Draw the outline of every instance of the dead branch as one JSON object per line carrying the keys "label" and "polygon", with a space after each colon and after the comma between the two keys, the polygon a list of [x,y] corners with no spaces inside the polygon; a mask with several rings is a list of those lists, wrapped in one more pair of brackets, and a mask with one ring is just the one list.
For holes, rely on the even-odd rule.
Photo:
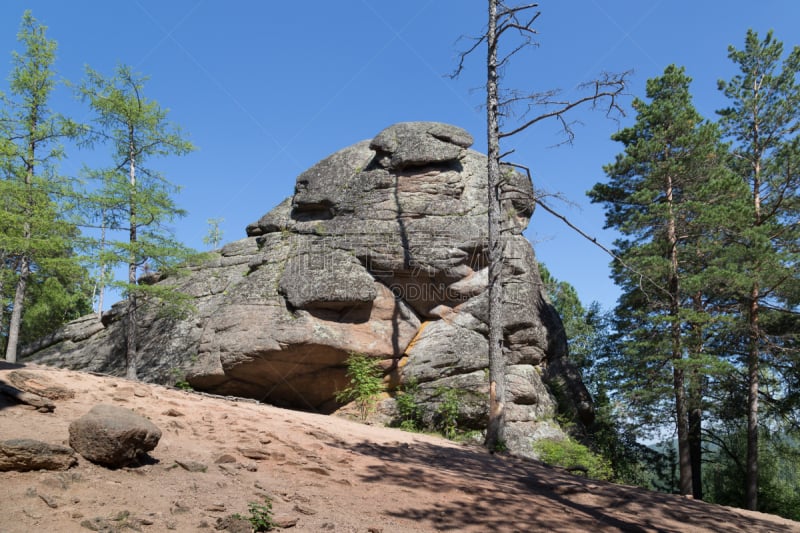
{"label": "dead branch", "polygon": [[474,38],[470,38],[474,41],[473,45],[463,52],[459,53],[459,62],[456,68],[448,77],[452,79],[458,78],[463,70],[465,61],[467,57],[483,43],[487,40],[487,34],[484,32],[480,37]]}
{"label": "dead branch", "polygon": [[[659,291],[668,294],[667,290],[660,284],[645,274],[625,262],[620,256],[616,254],[610,249],[598,241],[596,237],[592,237],[570,221],[566,216],[558,212],[552,208],[543,201],[541,196],[532,198],[535,204],[542,207],[543,209],[563,222],[570,228],[602,250],[623,267],[639,277],[639,285],[645,295],[646,293],[643,286],[645,281]],[[525,171],[529,179],[531,179],[531,173],[529,168],[523,165],[506,162],[505,164]]]}
{"label": "dead branch", "polygon": [[528,110],[525,114],[535,107],[548,107],[557,106],[557,109],[538,115],[510,131],[499,131],[500,138],[508,137],[516,134],[545,119],[554,118],[559,119],[570,143],[574,137],[574,133],[563,115],[582,104],[592,103],[592,108],[596,108],[599,101],[608,100],[606,116],[611,117],[615,115],[625,116],[625,112],[618,99],[625,94],[626,79],[631,71],[627,71],[620,74],[612,74],[604,73],[601,78],[581,85],[581,88],[593,87],[593,93],[573,101],[555,100],[554,96],[559,93],[555,91],[548,91],[544,93],[534,93],[526,96],[519,94],[505,101],[506,106],[528,100]]}

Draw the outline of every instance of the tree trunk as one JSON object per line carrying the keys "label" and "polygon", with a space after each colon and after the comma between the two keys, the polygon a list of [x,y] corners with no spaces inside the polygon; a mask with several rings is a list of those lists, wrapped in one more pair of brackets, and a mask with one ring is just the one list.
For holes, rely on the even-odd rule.
{"label": "tree trunk", "polygon": [[[130,285],[127,301],[126,347],[126,378],[132,380],[137,380],[138,364],[138,352],[136,343],[137,333],[137,320],[136,316],[137,312],[137,298],[134,288]],[[129,265],[129,284],[132,278],[135,283],[136,273],[135,265]]]}
{"label": "tree trunk", "polygon": [[[749,337],[748,362],[747,446],[745,485],[745,509],[757,511],[758,475],[758,416],[759,400],[758,396],[759,388],[759,346],[760,334],[759,313],[760,285],[758,279],[754,279],[751,289],[748,313],[748,333]],[[762,223],[761,210],[761,158],[757,157],[753,167],[753,190],[754,226],[760,227]],[[755,142],[758,146],[758,124],[756,121],[756,138]],[[759,150],[759,154],[764,153]]]}
{"label": "tree trunk", "polygon": [[[31,260],[26,249],[20,256],[19,276],[17,281],[11,317],[9,322],[8,343],[6,349],[6,361],[13,363],[17,362],[17,352],[25,294],[31,269]],[[26,218],[23,224],[23,239],[27,245],[32,237],[31,218],[33,217],[34,201],[32,188],[34,179],[36,150],[37,146],[34,137],[39,119],[35,113],[29,117],[28,141],[27,146],[24,183],[27,196],[23,201],[25,205],[24,213]]]}
{"label": "tree trunk", "polygon": [[131,380],[138,380],[138,351],[136,342],[137,336],[137,295],[136,290],[137,258],[135,247],[137,240],[137,221],[135,162],[135,148],[132,125],[129,127],[130,149],[129,155],[130,161],[129,173],[130,181],[129,224],[129,241],[130,247],[128,261],[128,280],[126,346],[126,377]]}
{"label": "tree trunk", "polygon": [[759,402],[758,398],[759,386],[759,285],[756,281],[752,287],[750,306],[748,315],[749,327],[748,380],[747,435],[746,482],[745,507],[750,510],[757,510],[758,478],[758,414]]}
{"label": "tree trunk", "polygon": [[[96,287],[98,293],[97,313],[98,319],[102,318],[105,288],[105,282],[107,266],[104,260],[101,259],[99,278]],[[100,250],[101,258],[106,246],[106,226],[105,219],[106,221],[105,209],[101,209],[101,235]]]}
{"label": "tree trunk", "polygon": [[[702,420],[702,411],[694,396],[694,388],[692,385],[689,400],[690,406],[688,414],[688,442],[691,465],[692,493],[693,498],[699,500],[703,499],[702,480],[702,440],[701,436]],[[694,377],[690,381],[698,379]]]}
{"label": "tree trunk", "polygon": [[7,269],[6,263],[7,259],[6,254],[0,250],[0,353],[5,354],[5,350],[8,344],[3,344],[3,342],[8,340],[2,336],[2,332],[5,331],[6,315],[5,296],[4,273],[3,271]]}
{"label": "tree trunk", "polygon": [[[691,328],[693,335],[690,357],[695,360],[690,372],[688,392],[688,436],[692,475],[692,492],[694,499],[701,500],[703,496],[702,479],[702,407],[704,388],[704,378],[696,360],[702,355],[703,349],[702,326],[697,323],[692,323]],[[693,296],[694,310],[699,316],[703,311],[702,295],[698,293]]]}
{"label": "tree trunk", "polygon": [[9,328],[5,358],[8,363],[17,363],[17,351],[22,314],[27,283],[30,272],[30,266],[28,256],[22,255],[20,262],[20,271],[16,286],[11,316],[9,323]]}
{"label": "tree trunk", "polygon": [[683,352],[680,317],[680,285],[678,269],[678,243],[675,218],[673,212],[673,185],[671,177],[667,177],[666,197],[669,211],[667,230],[667,236],[670,249],[670,271],[669,278],[671,347],[673,364],[673,384],[675,399],[675,410],[678,439],[679,481],[679,490],[682,495],[689,495],[693,493],[692,482],[692,470],[688,436],[688,417],[685,388],[685,374],[682,364]]}
{"label": "tree trunk", "polygon": [[488,336],[489,382],[489,418],[485,443],[490,452],[504,446],[505,412],[505,355],[503,351],[503,334],[502,311],[503,300],[502,285],[503,249],[500,224],[501,211],[499,201],[500,174],[499,159],[498,90],[497,55],[497,0],[489,0],[489,20],[487,34],[487,102],[488,176],[487,182],[488,196],[488,260],[489,332]]}

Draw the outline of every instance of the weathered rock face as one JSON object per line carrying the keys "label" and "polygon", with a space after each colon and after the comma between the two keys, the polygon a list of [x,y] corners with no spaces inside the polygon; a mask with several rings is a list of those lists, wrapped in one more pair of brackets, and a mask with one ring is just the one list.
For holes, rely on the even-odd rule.
{"label": "weathered rock face", "polygon": [[[195,311],[187,319],[170,319],[153,312],[144,317],[139,340],[143,379],[166,382],[183,376],[197,390],[251,397],[281,405],[331,412],[337,408],[334,393],[347,385],[344,362],[350,352],[360,352],[381,360],[391,385],[415,380],[423,400],[434,411],[442,390],[460,389],[460,425],[479,428],[485,423],[487,383],[486,157],[468,149],[473,140],[465,130],[440,123],[400,123],[381,132],[371,141],[364,141],[337,152],[298,176],[294,194],[247,228],[247,238],[227,245],[184,277],[167,278],[159,283],[175,284],[194,298]],[[528,437],[540,430],[538,424],[554,415],[557,403],[545,381],[564,393],[563,403],[586,421],[593,415],[589,395],[566,360],[566,342],[560,320],[544,295],[533,249],[522,235],[532,211],[532,185],[527,177],[505,168],[504,209],[507,215],[503,314],[507,347],[509,445],[524,453],[529,447]],[[78,320],[34,348],[36,361],[121,374],[125,356],[121,305],[105,315],[102,325],[90,318]]]}
{"label": "weathered rock face", "polygon": [[62,470],[66,470],[78,463],[74,450],[63,446],[56,445],[30,439],[13,439],[0,442],[0,471]]}

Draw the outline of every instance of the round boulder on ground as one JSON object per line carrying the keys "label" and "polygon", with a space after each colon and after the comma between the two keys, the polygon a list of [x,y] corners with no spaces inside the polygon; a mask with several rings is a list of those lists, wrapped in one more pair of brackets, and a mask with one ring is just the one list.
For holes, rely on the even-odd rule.
{"label": "round boulder on ground", "polygon": [[111,467],[119,467],[133,463],[141,456],[154,449],[157,445],[161,436],[161,430],[147,419],[128,409],[116,406],[99,404],[95,406],[85,415],[71,423],[69,427],[69,445],[82,456],[91,462]]}

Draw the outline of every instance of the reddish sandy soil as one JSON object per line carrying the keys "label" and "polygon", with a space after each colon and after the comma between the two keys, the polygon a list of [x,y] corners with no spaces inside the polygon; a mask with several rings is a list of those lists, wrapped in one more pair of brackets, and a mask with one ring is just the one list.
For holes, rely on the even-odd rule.
{"label": "reddish sandy soil", "polygon": [[[75,392],[74,399],[55,400],[56,410],[48,414],[0,398],[0,439],[31,438],[55,444],[67,444],[69,423],[99,403],[123,406],[149,418],[164,432],[159,444],[139,466],[110,470],[80,458],[78,465],[65,472],[0,472],[0,533],[60,532],[87,532],[87,524],[102,531],[214,531],[220,519],[235,513],[248,514],[248,502],[262,502],[265,495],[273,499],[274,516],[297,532],[401,532],[654,531],[665,532],[689,531],[800,532],[800,524],[769,515],[718,506],[629,487],[587,480],[531,461],[496,456],[435,437],[370,426],[340,418],[291,411],[245,401],[235,401],[109,377],[29,365],[23,370],[34,373],[40,385],[54,384]],[[196,462],[208,467],[205,472],[190,472],[176,463]],[[0,362],[0,380],[9,384],[8,373],[19,368]]]}

